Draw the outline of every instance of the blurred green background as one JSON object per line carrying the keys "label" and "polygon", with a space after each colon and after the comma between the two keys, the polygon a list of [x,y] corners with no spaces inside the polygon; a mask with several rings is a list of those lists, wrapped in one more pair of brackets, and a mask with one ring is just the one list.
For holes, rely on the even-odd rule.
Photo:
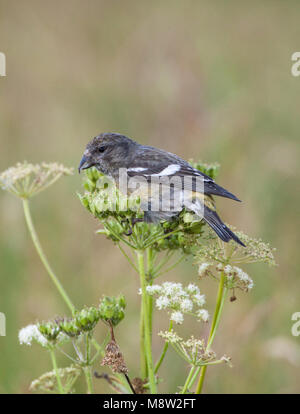
{"label": "blurred green background", "polygon": [[[239,293],[237,302],[227,304],[213,350],[232,356],[233,368],[219,366],[208,369],[205,387],[206,393],[294,393],[300,391],[300,337],[291,336],[291,314],[300,310],[299,291],[299,183],[298,179],[300,79],[291,75],[291,54],[299,49],[300,28],[299,23],[300,3],[295,1],[208,1],[178,0],[82,1],[0,0],[0,50],[7,55],[7,76],[0,78],[0,134],[1,144],[0,171],[22,160],[34,162],[57,161],[76,168],[86,144],[96,134],[106,131],[121,132],[143,143],[160,147],[183,156],[222,164],[218,182],[243,200],[242,204],[218,199],[218,207],[224,220],[256,237],[261,237],[277,248],[278,268],[270,269],[263,265],[251,265],[247,269],[256,283],[250,294]],[[81,178],[77,173],[64,179],[31,201],[32,211],[41,241],[53,266],[77,306],[96,304],[102,294],[114,295],[123,292],[128,301],[127,315],[116,333],[132,375],[138,375],[138,279],[115,247],[101,236],[94,234],[99,225],[80,204],[75,191],[82,191]],[[6,314],[8,335],[0,338],[0,393],[28,393],[29,382],[51,368],[48,355],[36,345],[31,348],[19,345],[17,335],[20,328],[32,322],[64,314],[67,310],[50,281],[35,252],[25,225],[20,200],[0,191],[0,311]],[[162,370],[165,380],[160,391],[175,391],[185,378],[187,368],[171,350]],[[188,283],[197,281],[197,269],[188,261],[163,279]],[[217,286],[210,280],[200,284],[207,297],[209,311],[213,311]],[[185,329],[200,336],[207,334],[207,327],[201,328],[190,319]],[[166,328],[166,320],[157,312],[155,316],[155,331]],[[159,356],[163,341],[154,334],[154,353]],[[96,392],[110,392],[106,385],[97,379]],[[105,329],[99,325],[97,336],[103,338]]]}

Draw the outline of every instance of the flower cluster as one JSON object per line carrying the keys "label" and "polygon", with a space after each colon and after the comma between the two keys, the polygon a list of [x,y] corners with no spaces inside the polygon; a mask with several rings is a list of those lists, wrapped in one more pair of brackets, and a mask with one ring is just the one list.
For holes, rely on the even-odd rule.
{"label": "flower cluster", "polygon": [[0,174],[0,187],[21,198],[28,198],[38,193],[54,183],[63,175],[69,175],[73,174],[73,169],[69,168],[57,163],[45,163],[45,162],[36,165],[25,162],[19,163],[15,166],[9,168]]}
{"label": "flower cluster", "polygon": [[225,244],[220,241],[214,233],[210,233],[198,241],[198,248],[195,256],[198,260],[200,264],[204,263],[215,264],[226,264],[230,261],[231,264],[241,264],[262,262],[272,266],[276,265],[274,255],[276,249],[271,248],[269,244],[264,242],[260,239],[256,239],[249,236],[231,226],[229,226],[237,235],[246,247],[243,247],[233,241]]}
{"label": "flower cluster", "polygon": [[268,243],[264,242],[260,239],[256,239],[249,236],[240,231],[233,229],[241,240],[246,246],[246,248],[234,249],[233,256],[235,263],[248,263],[261,262],[267,264],[271,266],[275,266],[276,264],[274,256],[276,249],[271,247]]}
{"label": "flower cluster", "polygon": [[184,320],[184,314],[194,315],[199,320],[206,322],[208,321],[209,317],[207,310],[203,309],[205,302],[205,295],[201,294],[198,286],[191,284],[184,288],[181,283],[165,282],[161,285],[149,285],[146,289],[148,295],[157,297],[155,302],[156,306],[159,310],[168,310],[170,314],[170,320],[175,322],[177,324],[182,324]]}
{"label": "flower cluster", "polygon": [[254,287],[254,283],[250,276],[244,271],[240,267],[234,266],[227,264],[219,263],[216,265],[208,262],[204,262],[199,265],[198,273],[201,279],[202,278],[210,275],[215,278],[215,272],[223,272],[226,276],[226,286],[230,289],[238,288],[246,292]]}
{"label": "flower cluster", "polygon": [[[247,247],[242,247],[232,241],[226,244],[216,239],[215,234],[210,234],[203,238],[203,242],[199,243],[199,247],[198,251],[195,255],[196,261],[199,265],[198,271],[200,278],[210,276],[215,279],[219,280],[219,275],[221,271],[226,276],[225,283],[228,289],[233,289],[237,288],[246,292],[252,289],[254,285],[253,281],[249,275],[239,266],[242,264],[261,262],[266,263],[272,266],[275,265],[274,253],[275,249],[271,248],[267,243],[250,237],[241,232],[234,229],[235,232],[241,240]],[[233,301],[236,296],[232,296]]]}
{"label": "flower cluster", "polygon": [[175,332],[172,329],[171,331],[161,332],[159,334],[165,341],[169,343],[182,358],[188,363],[193,366],[199,366],[218,363],[223,362],[229,362],[230,358],[226,357],[225,355],[219,360],[216,359],[216,352],[207,349],[204,340],[195,338],[192,335],[189,339],[185,340],[182,338]]}
{"label": "flower cluster", "polygon": [[115,326],[120,323],[123,319],[125,315],[125,311],[126,303],[125,299],[123,295],[119,295],[118,297],[112,297],[104,296],[99,306],[99,310],[100,318],[104,321],[110,321],[114,327]]}
{"label": "flower cluster", "polygon": [[48,342],[44,335],[41,333],[37,324],[31,324],[19,330],[19,336],[18,334],[20,344],[25,344],[29,346],[32,345],[33,340],[44,347],[47,347],[48,343]]}
{"label": "flower cluster", "polygon": [[39,331],[49,343],[54,343],[59,342],[63,340],[64,336],[63,332],[61,332],[60,328],[56,322],[52,321],[48,321],[48,322],[38,324],[38,329]]}
{"label": "flower cluster", "polygon": [[99,320],[107,322],[110,321],[114,327],[124,318],[126,304],[124,296],[120,295],[119,297],[104,297],[100,302],[99,307],[86,307],[79,311],[76,311],[73,318],[58,318],[53,321],[49,321],[41,323],[29,325],[19,331],[19,340],[20,344],[32,345],[33,340],[44,347],[50,347],[54,345],[69,340],[67,339],[78,337],[84,333],[93,331]]}
{"label": "flower cluster", "polygon": [[247,291],[253,288],[254,284],[252,279],[251,279],[249,275],[240,268],[236,266],[226,265],[224,268],[220,267],[218,269],[225,272],[226,276],[227,276],[226,281],[227,285],[229,288],[233,288],[237,287],[241,289],[242,290]]}
{"label": "flower cluster", "polygon": [[[55,371],[45,373],[31,383],[30,388],[31,391],[36,391],[58,393],[57,380],[57,376]],[[80,375],[81,371],[78,367],[72,365],[72,366],[64,368],[58,368],[58,375],[60,378],[65,392],[68,393],[72,392],[72,388],[77,379]]]}

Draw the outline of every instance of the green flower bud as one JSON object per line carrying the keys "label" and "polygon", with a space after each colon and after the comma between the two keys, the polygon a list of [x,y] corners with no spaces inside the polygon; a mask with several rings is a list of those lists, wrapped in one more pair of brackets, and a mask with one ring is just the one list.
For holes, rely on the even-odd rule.
{"label": "green flower bud", "polygon": [[70,337],[75,337],[80,335],[81,334],[81,330],[80,329],[76,324],[75,320],[71,319],[61,319],[63,320],[59,321],[59,326],[62,332],[63,332]]}
{"label": "green flower bud", "polygon": [[38,324],[38,328],[41,334],[49,341],[55,341],[57,338],[60,332],[60,329],[57,323],[55,322],[50,321],[44,323]]}
{"label": "green flower bud", "polygon": [[125,296],[121,295],[118,297],[111,297],[105,296],[100,303],[99,307],[100,317],[101,319],[105,321],[110,321],[115,327],[124,318],[125,314],[124,310],[126,306],[126,302],[124,297]]}
{"label": "green flower bud", "polygon": [[77,326],[80,330],[86,331],[90,331],[93,330],[99,320],[100,316],[99,311],[98,309],[94,307],[89,307],[91,308],[85,308],[78,312],[76,312],[75,318],[75,322]]}

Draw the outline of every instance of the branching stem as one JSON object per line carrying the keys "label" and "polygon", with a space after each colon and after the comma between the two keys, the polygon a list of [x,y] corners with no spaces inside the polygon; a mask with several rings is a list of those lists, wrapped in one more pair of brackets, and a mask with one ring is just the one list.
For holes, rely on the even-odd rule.
{"label": "branching stem", "polygon": [[57,277],[51,267],[42,248],[34,226],[30,212],[29,203],[28,199],[23,199],[23,205],[26,222],[33,242],[38,254],[48,273],[51,279],[55,285],[66,304],[69,308],[73,315],[75,311],[75,308],[68,295]]}

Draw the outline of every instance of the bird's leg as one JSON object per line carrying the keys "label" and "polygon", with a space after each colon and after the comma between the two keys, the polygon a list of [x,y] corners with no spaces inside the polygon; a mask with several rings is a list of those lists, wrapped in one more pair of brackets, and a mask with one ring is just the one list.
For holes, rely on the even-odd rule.
{"label": "bird's leg", "polygon": [[132,234],[134,225],[139,222],[143,222],[143,218],[132,218],[131,223],[131,225],[128,232],[124,234],[127,236],[130,236]]}
{"label": "bird's leg", "polygon": [[142,218],[132,218],[132,222],[131,220],[132,228],[136,223],[140,222],[142,222],[145,220]]}
{"label": "bird's leg", "polygon": [[[170,229],[164,229],[163,231],[166,236],[167,234],[172,232],[174,230]],[[165,240],[169,240],[171,236],[167,236],[166,238],[165,236]]]}

